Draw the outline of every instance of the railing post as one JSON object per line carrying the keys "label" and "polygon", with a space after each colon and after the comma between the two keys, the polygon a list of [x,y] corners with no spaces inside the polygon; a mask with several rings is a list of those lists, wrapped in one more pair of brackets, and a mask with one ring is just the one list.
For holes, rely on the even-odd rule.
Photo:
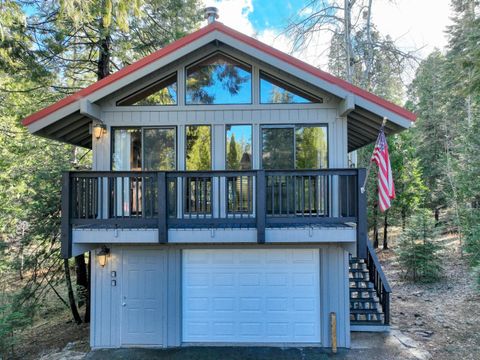
{"label": "railing post", "polygon": [[61,254],[62,258],[67,259],[71,257],[72,253],[72,229],[70,221],[71,213],[71,198],[70,175],[67,171],[62,174],[61,208]]}
{"label": "railing post", "polygon": [[157,172],[157,193],[158,215],[158,243],[168,243],[167,215],[167,193],[166,176],[165,172]]}
{"label": "railing post", "polygon": [[265,236],[266,214],[266,179],[264,170],[258,170],[256,173],[256,215],[257,237],[257,243],[261,244],[265,244]]}
{"label": "railing post", "polygon": [[390,293],[389,293],[385,291],[384,296],[384,304],[383,308],[384,314],[384,323],[385,325],[389,325],[390,323]]}
{"label": "railing post", "polygon": [[361,189],[364,183],[366,174],[366,170],[363,168],[359,168],[357,175],[357,216],[357,257],[365,259],[367,255],[367,203],[366,192],[362,193]]}

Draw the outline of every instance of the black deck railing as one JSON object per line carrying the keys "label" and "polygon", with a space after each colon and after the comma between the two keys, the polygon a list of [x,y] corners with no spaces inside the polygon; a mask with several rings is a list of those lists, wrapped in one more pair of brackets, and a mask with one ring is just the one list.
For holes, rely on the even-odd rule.
{"label": "black deck railing", "polygon": [[257,229],[257,238],[259,243],[265,242],[265,228],[289,226],[325,226],[356,223],[359,256],[366,255],[364,245],[366,238],[366,198],[360,191],[365,175],[364,169],[322,169],[318,170],[293,170],[271,171],[260,170],[244,171],[201,171],[197,172],[179,171],[164,172],[108,171],[65,172],[63,179],[62,230],[63,255],[68,256],[71,252],[71,227],[100,228],[158,228],[160,243],[168,242],[168,228],[221,228],[248,227]]}
{"label": "black deck railing", "polygon": [[384,315],[384,325],[390,325],[390,299],[391,289],[387,279],[383,271],[380,263],[376,254],[375,250],[369,241],[366,242],[367,248],[367,255],[366,259],[367,267],[369,271],[369,276],[370,280],[374,285],[375,290],[381,304]]}

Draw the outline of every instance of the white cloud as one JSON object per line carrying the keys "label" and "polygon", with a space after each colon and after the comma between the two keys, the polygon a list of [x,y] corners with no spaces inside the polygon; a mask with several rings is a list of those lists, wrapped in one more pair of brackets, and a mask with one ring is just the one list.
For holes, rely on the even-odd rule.
{"label": "white cloud", "polygon": [[444,32],[447,25],[452,22],[449,18],[450,10],[449,0],[398,0],[391,2],[382,0],[374,2],[373,20],[381,33],[391,35],[398,45],[405,50],[421,49],[419,54],[424,58],[436,47],[442,49],[447,43],[447,39]]}
{"label": "white cloud", "polygon": [[[392,1],[378,0],[374,2],[373,21],[377,26],[380,32],[385,35],[389,34],[403,50],[410,50],[422,48],[418,55],[425,57],[436,47],[441,48],[445,46],[447,42],[444,32],[446,26],[450,23],[449,16],[450,11],[449,0],[396,0]],[[206,5],[219,7],[220,22],[250,36],[254,36],[261,41],[280,50],[288,53],[292,52],[292,40],[277,29],[265,29],[257,31],[247,17],[254,11],[252,0],[206,0]],[[304,50],[291,54],[302,60],[315,66],[326,69],[328,58],[328,51],[331,35],[328,31],[313,35],[315,36]]]}

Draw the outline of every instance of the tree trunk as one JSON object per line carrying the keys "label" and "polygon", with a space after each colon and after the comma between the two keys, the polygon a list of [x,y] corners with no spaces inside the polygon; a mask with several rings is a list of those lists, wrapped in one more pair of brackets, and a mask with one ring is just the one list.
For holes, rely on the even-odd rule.
{"label": "tree trunk", "polygon": [[384,225],[383,242],[383,249],[388,249],[388,212],[387,210],[384,214]]}
{"label": "tree trunk", "polygon": [[82,322],[80,315],[79,315],[77,307],[75,301],[74,294],[71,281],[68,259],[64,259],[64,264],[65,278],[67,287],[69,302],[70,308],[74,319],[77,324],[81,324]]}
{"label": "tree trunk", "polygon": [[439,222],[440,210],[438,207],[435,207],[434,215],[435,221],[435,227],[439,226]]}
{"label": "tree trunk", "polygon": [[101,18],[99,22],[99,31],[100,35],[99,44],[99,54],[97,68],[97,79],[100,80],[110,75],[110,70],[111,48],[111,40],[110,29],[104,27],[103,18]]}
{"label": "tree trunk", "polygon": [[90,288],[91,286],[91,275],[92,265],[91,261],[92,257],[91,252],[89,252],[88,261],[88,273],[86,297],[86,302],[84,319],[85,323],[90,323],[90,314],[91,294]]}
{"label": "tree trunk", "polygon": [[373,244],[374,248],[378,248],[379,244],[379,240],[378,223],[378,204],[379,203],[375,202],[373,208],[373,234],[374,242]]}
{"label": "tree trunk", "polygon": [[86,298],[88,295],[88,285],[87,270],[85,258],[84,254],[76,255],[75,259],[76,281],[77,289],[78,305],[81,306],[85,304]]}
{"label": "tree trunk", "polygon": [[351,33],[351,9],[350,0],[344,0],[344,39],[345,43],[346,67],[346,80],[351,83],[353,79],[352,56]]}
{"label": "tree trunk", "polygon": [[406,225],[406,210],[404,209],[402,209],[401,212],[402,229],[402,231],[405,231]]}

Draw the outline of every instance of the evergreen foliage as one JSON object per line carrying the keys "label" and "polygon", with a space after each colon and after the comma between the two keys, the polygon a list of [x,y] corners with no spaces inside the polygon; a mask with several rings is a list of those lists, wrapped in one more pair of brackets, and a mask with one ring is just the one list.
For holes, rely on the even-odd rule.
{"label": "evergreen foliage", "polygon": [[405,273],[405,277],[415,282],[432,282],[438,280],[441,275],[442,270],[441,265],[441,258],[439,254],[441,247],[435,240],[438,236],[440,232],[438,227],[436,227],[430,211],[422,209],[417,211],[412,217],[407,228],[403,232],[400,239],[398,255],[399,262]]}

